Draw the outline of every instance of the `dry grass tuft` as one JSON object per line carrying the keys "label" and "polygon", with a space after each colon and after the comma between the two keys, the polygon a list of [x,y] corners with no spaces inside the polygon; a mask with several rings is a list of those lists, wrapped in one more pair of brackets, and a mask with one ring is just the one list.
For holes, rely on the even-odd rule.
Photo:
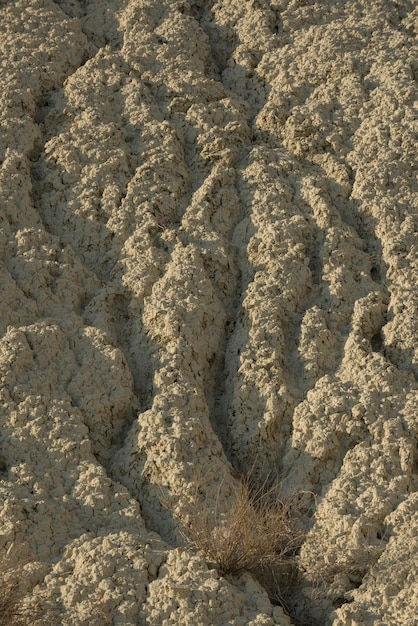
{"label": "dry grass tuft", "polygon": [[24,584],[28,576],[23,564],[13,562],[12,558],[6,554],[0,557],[0,626],[29,626],[58,623],[53,619],[57,617],[51,607],[42,607],[37,598],[29,603],[24,601],[25,597],[28,593],[27,589],[32,586],[29,584]]}
{"label": "dry grass tuft", "polygon": [[23,574],[23,568],[19,566],[13,567],[8,563],[4,561],[0,563],[1,572],[0,581],[0,626],[23,626],[29,623],[25,618],[20,607],[21,599],[20,587],[19,582]]}
{"label": "dry grass tuft", "polygon": [[290,589],[295,586],[297,575],[297,552],[302,542],[303,533],[297,530],[296,525],[298,510],[297,502],[283,497],[277,485],[268,486],[267,481],[258,486],[254,486],[254,481],[251,475],[242,477],[236,487],[230,507],[225,512],[225,508],[204,506],[195,511],[185,536],[190,547],[201,554],[207,561],[215,564],[220,574],[237,574],[245,570],[251,572],[265,588],[273,602],[287,608],[285,599]]}
{"label": "dry grass tuft", "polygon": [[221,574],[239,573],[244,570],[255,572],[277,566],[294,557],[296,549],[300,546],[300,538],[295,530],[292,519],[291,505],[279,496],[276,487],[265,489],[265,484],[260,488],[252,489],[250,477],[244,477],[239,483],[235,491],[231,508],[225,514],[219,514],[217,510],[206,509],[197,513],[189,527],[189,534],[193,547],[209,561],[216,563]]}

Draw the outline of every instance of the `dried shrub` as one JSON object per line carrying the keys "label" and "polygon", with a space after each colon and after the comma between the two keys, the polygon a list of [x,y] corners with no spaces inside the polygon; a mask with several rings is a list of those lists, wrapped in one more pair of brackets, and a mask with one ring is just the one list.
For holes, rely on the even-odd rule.
{"label": "dried shrub", "polygon": [[21,602],[22,596],[20,589],[20,582],[23,575],[23,566],[12,566],[6,557],[0,560],[1,575],[0,578],[0,622],[1,626],[21,626],[28,623],[24,621],[21,610],[19,606]]}
{"label": "dried shrub", "polygon": [[209,562],[214,563],[221,574],[236,574],[245,570],[251,572],[266,589],[272,601],[286,607],[285,596],[288,589],[294,585],[297,574],[297,553],[302,541],[303,533],[297,530],[296,524],[298,512],[297,501],[281,496],[278,485],[268,486],[267,481],[258,486],[254,485],[254,480],[251,474],[239,479],[229,508],[222,507],[222,513],[218,504],[213,507],[205,506],[196,508],[185,535],[190,547],[197,551]]}
{"label": "dried shrub", "polygon": [[31,626],[49,623],[50,624],[59,623],[52,620],[56,617],[56,612],[50,607],[42,606],[39,600],[31,598],[29,603],[24,601],[31,586],[27,580],[28,574],[24,567],[24,563],[15,563],[11,557],[6,554],[0,557],[0,626]]}

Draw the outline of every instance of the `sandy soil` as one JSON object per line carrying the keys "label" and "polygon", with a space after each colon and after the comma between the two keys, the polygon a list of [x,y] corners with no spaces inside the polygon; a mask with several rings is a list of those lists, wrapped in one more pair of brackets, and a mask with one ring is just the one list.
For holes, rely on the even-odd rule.
{"label": "sandy soil", "polygon": [[[418,9],[410,0],[0,0],[0,249],[1,253],[0,354],[0,549],[26,564],[28,597],[58,607],[57,626],[129,626],[418,625],[418,393],[417,141]],[[197,483],[202,506],[228,508],[238,475],[251,469],[276,475],[287,495],[304,499],[305,538],[299,556],[299,583],[287,600],[288,617],[249,573],[225,577],[185,544],[181,531],[194,514]]]}

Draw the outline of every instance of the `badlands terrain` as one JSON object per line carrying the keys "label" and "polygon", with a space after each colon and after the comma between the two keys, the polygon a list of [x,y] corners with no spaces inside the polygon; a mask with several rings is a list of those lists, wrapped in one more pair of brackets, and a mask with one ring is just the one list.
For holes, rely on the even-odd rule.
{"label": "badlands terrain", "polygon": [[[0,551],[3,576],[14,576],[21,609],[32,615],[27,623],[54,626],[302,626],[416,626],[418,622],[418,391],[417,143],[418,9],[412,0],[0,0],[0,426]],[[247,570],[226,573],[187,540],[187,531],[204,512],[215,511],[225,520],[240,481],[249,471],[256,481],[276,480],[301,538],[290,569],[266,583]],[[228,531],[217,526],[214,537]]]}

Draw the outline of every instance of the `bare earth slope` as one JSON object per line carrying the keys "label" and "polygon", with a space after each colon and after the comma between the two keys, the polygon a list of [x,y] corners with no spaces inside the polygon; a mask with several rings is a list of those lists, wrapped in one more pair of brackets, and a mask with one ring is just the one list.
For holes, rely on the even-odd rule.
{"label": "bare earth slope", "polygon": [[[418,266],[417,140],[418,10],[410,0],[0,0],[0,324],[0,549],[25,562],[33,599],[58,607],[57,626],[145,625],[282,626],[291,624],[412,626],[418,624]],[[190,522],[198,479],[205,506],[227,507],[238,474],[255,466],[279,477],[287,494],[304,494],[311,503],[299,558],[300,577],[289,619],[248,572],[225,578],[184,544],[180,528]]]}

